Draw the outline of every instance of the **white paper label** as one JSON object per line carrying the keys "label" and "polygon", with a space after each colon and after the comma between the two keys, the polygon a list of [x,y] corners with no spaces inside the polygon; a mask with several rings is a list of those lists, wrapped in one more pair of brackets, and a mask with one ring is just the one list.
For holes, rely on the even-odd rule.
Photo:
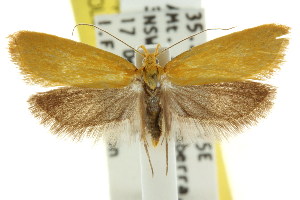
{"label": "white paper label", "polygon": [[161,11],[167,9],[171,7],[176,7],[182,9],[201,9],[201,4],[200,0],[174,0],[170,1],[164,0],[142,0],[144,1],[138,0],[122,0],[120,3],[120,7],[121,13],[129,12],[154,11]]}
{"label": "white paper label", "polygon": [[[160,43],[163,46],[168,46],[180,40],[205,29],[203,10],[199,9],[195,10],[183,10],[173,6],[165,9],[162,11],[131,13],[124,13],[116,15],[101,15],[95,17],[95,25],[96,25],[108,31],[133,47],[137,47],[141,45],[154,44]],[[199,141],[197,144],[181,145],[176,145],[178,184],[178,191],[179,199],[184,200],[218,200],[218,194],[215,153],[213,144]],[[138,152],[140,147],[135,144],[131,144],[130,148],[126,149],[126,144],[119,149],[109,149],[109,159],[111,195],[111,200],[136,200],[141,200],[140,168]],[[132,62],[134,58],[134,51],[110,36],[97,30],[97,46],[102,49],[123,57]],[[206,35],[203,33],[194,38],[189,39],[170,49],[172,58],[193,46],[203,44],[206,40]]]}
{"label": "white paper label", "polygon": [[[108,31],[133,47],[137,47],[141,45],[156,44],[160,43],[163,46],[169,46],[172,44],[193,34],[204,30],[204,25],[203,10],[174,10],[172,9],[161,12],[131,13],[115,15],[103,15],[95,17],[95,25],[96,25]],[[96,41],[98,47],[105,50],[116,54],[123,57],[132,62],[134,57],[134,51],[107,34],[97,31],[97,36]],[[206,36],[204,32],[195,38],[192,38],[175,46],[169,50],[173,58],[174,57],[193,46],[206,42]]]}

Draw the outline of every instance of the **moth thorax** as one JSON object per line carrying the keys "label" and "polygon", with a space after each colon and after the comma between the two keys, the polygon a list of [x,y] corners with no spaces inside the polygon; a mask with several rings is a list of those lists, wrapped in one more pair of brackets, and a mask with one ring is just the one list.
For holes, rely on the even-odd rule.
{"label": "moth thorax", "polygon": [[145,67],[143,70],[143,76],[144,82],[148,85],[150,89],[154,90],[156,88],[160,85],[161,67],[159,65],[155,64],[154,65],[150,65],[146,66]]}

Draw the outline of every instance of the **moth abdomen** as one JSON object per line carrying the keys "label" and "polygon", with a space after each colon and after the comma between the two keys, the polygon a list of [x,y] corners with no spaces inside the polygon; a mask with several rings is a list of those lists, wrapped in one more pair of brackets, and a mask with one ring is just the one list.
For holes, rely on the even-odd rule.
{"label": "moth abdomen", "polygon": [[161,90],[160,92],[160,87],[156,87],[156,88],[152,90],[147,84],[144,84],[145,96],[144,95],[145,104],[145,108],[146,114],[145,118],[146,122],[146,128],[148,132],[151,136],[153,144],[156,146],[162,134],[161,122],[162,118],[161,115],[162,109],[160,103],[160,96]]}

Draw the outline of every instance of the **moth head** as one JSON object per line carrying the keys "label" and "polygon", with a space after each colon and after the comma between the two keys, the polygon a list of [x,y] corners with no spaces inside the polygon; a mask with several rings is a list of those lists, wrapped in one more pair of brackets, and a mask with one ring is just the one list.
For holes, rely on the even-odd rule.
{"label": "moth head", "polygon": [[158,60],[157,58],[159,54],[159,52],[160,44],[157,44],[155,51],[152,53],[148,51],[144,45],[140,46],[139,48],[143,49],[144,53],[142,54],[143,58],[143,64],[149,65],[153,65],[158,64]]}

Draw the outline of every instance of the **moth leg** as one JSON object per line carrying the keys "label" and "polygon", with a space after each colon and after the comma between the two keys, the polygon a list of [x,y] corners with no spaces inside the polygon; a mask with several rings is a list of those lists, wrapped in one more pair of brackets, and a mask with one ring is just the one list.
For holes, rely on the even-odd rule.
{"label": "moth leg", "polygon": [[165,138],[166,137],[163,137],[160,145],[163,145]]}
{"label": "moth leg", "polygon": [[161,142],[160,145],[164,145],[163,144],[165,140],[165,143],[166,147],[165,145],[166,151],[165,149],[166,155],[166,175],[168,175],[168,158],[169,158],[168,154],[169,156],[168,151],[168,139],[167,141],[166,137],[163,137]]}
{"label": "moth leg", "polygon": [[166,138],[166,177],[168,174],[168,141]]}
{"label": "moth leg", "polygon": [[153,166],[151,160],[151,159],[148,148],[149,145],[148,144],[146,138],[143,138],[144,144],[144,146],[148,159],[152,174],[152,177],[154,177],[154,173]]}

